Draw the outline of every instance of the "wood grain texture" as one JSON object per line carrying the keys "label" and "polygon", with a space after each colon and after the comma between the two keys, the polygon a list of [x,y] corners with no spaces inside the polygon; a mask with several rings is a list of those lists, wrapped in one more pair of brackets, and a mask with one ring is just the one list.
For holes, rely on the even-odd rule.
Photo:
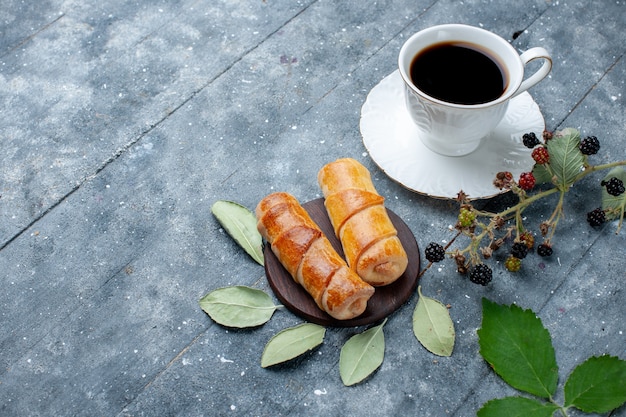
{"label": "wood grain texture", "polygon": [[[351,327],[372,324],[390,315],[409,299],[414,292],[417,285],[420,265],[420,254],[418,245],[412,232],[399,216],[387,209],[390,219],[398,231],[398,235],[407,253],[409,261],[408,267],[402,276],[392,284],[381,287],[377,287],[374,296],[369,300],[367,308],[363,314],[353,319],[347,320],[336,320],[319,308],[311,297],[291,276],[284,268],[272,251],[269,244],[265,244],[264,251],[266,276],[270,285],[276,296],[290,311],[310,322],[326,326],[337,327]],[[324,205],[324,199],[320,198],[304,203],[303,206],[325,234],[337,252],[343,257],[343,251],[340,242],[335,235]]]}
{"label": "wood grain texture", "polygon": [[[390,1],[124,1],[2,0],[0,9],[0,231],[0,404],[1,416],[129,417],[134,416],[327,416],[358,415],[452,417],[474,415],[485,400],[510,395],[510,387],[490,375],[477,349],[476,330],[481,324],[481,298],[534,309],[549,326],[563,376],[589,356],[601,354],[624,357],[626,312],[623,301],[626,260],[620,256],[626,246],[626,229],[615,235],[615,221],[593,231],[583,216],[599,204],[601,172],[592,175],[567,192],[552,258],[529,254],[519,272],[510,275],[501,264],[507,249],[487,261],[494,268],[494,279],[488,287],[474,285],[458,273],[451,258],[429,269],[420,282],[423,292],[449,305],[457,336],[453,357],[438,361],[418,343],[410,327],[416,295],[393,313],[385,329],[387,339],[384,365],[362,384],[344,387],[337,368],[341,345],[361,328],[329,328],[321,348],[272,369],[259,366],[263,348],[270,336],[302,319],[285,309],[260,328],[235,330],[218,325],[199,307],[198,300],[213,289],[236,284],[270,290],[264,271],[222,229],[208,207],[221,198],[253,208],[268,192],[280,189],[316,198],[315,174],[329,161],[351,155],[371,169],[376,187],[415,234],[421,249],[429,242],[449,242],[458,212],[457,204],[412,193],[385,175],[368,155],[359,130],[359,113],[371,90],[397,68],[398,49],[410,34],[436,24],[453,21],[482,26],[508,39],[519,52],[541,45],[554,55],[551,76],[530,90],[550,130],[579,126],[582,135],[597,135],[602,147],[592,163],[625,159],[626,1],[587,2],[522,0],[514,2]],[[550,197],[524,210],[525,226],[534,233],[557,202]],[[475,203],[477,209],[497,211],[509,208],[515,198],[507,194]],[[463,248],[466,242],[459,240],[450,249]],[[612,415],[626,417],[624,406]],[[434,173],[428,181],[442,181]]]}

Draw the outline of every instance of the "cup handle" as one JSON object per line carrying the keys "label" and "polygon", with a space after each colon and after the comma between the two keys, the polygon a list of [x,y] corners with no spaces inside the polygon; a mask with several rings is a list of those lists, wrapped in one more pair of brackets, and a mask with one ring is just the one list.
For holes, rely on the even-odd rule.
{"label": "cup handle", "polygon": [[520,57],[523,64],[525,66],[531,61],[538,59],[543,59],[544,61],[543,65],[532,75],[530,77],[523,81],[513,97],[518,95],[535,85],[548,75],[552,67],[552,60],[547,50],[541,47],[534,47],[524,52]]}

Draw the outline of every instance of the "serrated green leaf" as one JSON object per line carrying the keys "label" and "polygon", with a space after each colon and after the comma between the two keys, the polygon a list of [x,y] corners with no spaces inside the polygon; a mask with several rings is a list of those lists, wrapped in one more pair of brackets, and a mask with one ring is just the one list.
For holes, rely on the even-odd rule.
{"label": "serrated green leaf", "polygon": [[277,308],[268,294],[261,290],[256,289],[244,286],[233,286],[220,288],[213,291],[201,298],[199,302],[202,309],[216,322],[224,326],[241,328],[258,326],[267,322],[271,317]]}
{"label": "serrated green leaf", "polygon": [[[602,187],[602,209],[605,210],[607,219],[610,220],[617,218],[621,218],[623,219],[626,206],[626,193],[616,196],[611,195],[607,192],[606,187]],[[626,184],[626,170],[622,167],[616,167],[611,170],[608,173],[603,179],[603,181],[607,181],[613,177],[615,177],[621,180]]]}
{"label": "serrated green leaf", "polygon": [[532,172],[537,184],[552,183],[552,175],[545,165],[541,164],[535,164],[533,168]]}
{"label": "serrated green leaf", "polygon": [[421,292],[421,286],[418,286],[418,290],[419,298],[413,314],[413,328],[414,334],[420,343],[428,350],[432,353],[441,356],[450,356],[453,350],[455,339],[455,334],[454,325],[450,317],[449,312],[445,305],[435,299],[423,296]]}
{"label": "serrated green leaf", "polygon": [[560,132],[547,142],[546,146],[550,155],[550,167],[556,178],[556,183],[561,190],[567,190],[572,184],[584,165],[585,159],[579,148],[580,140],[580,135],[577,130],[568,128]]}
{"label": "serrated green leaf", "polygon": [[259,264],[264,265],[264,260],[262,248],[262,237],[257,229],[257,221],[255,215],[247,208],[235,202],[221,200],[216,202],[211,206],[211,211],[216,218],[229,235]]}
{"label": "serrated green leaf", "polygon": [[565,407],[574,406],[587,413],[605,413],[619,407],[626,402],[626,361],[607,355],[599,357],[592,357],[576,367],[570,375],[564,387],[565,401]]}
{"label": "serrated green leaf", "polygon": [[515,388],[542,398],[549,398],[555,393],[558,379],[558,368],[550,335],[534,312],[530,310],[523,310],[516,305],[506,306],[497,304],[483,298],[483,310],[482,327],[478,330],[480,353],[502,379]]}
{"label": "serrated green leaf", "polygon": [[364,332],[351,337],[344,345],[341,350],[339,363],[340,375],[344,385],[348,386],[353,385],[363,380],[377,369],[383,363],[385,344],[383,329],[387,319],[383,323],[369,329]]}
{"label": "serrated green leaf", "polygon": [[536,400],[523,397],[507,397],[504,398],[492,400],[484,404],[482,408],[477,413],[477,417],[552,417],[554,413],[560,408],[554,404],[540,402]]}
{"label": "serrated green leaf", "polygon": [[294,327],[283,330],[271,338],[266,345],[263,352],[260,365],[264,368],[280,363],[285,362],[303,354],[321,344],[324,338],[326,329],[322,326],[310,323],[305,323]]}

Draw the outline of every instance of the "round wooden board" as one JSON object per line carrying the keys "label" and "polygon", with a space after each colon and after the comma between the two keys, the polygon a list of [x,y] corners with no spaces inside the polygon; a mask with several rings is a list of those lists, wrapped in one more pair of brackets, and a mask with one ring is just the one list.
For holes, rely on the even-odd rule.
{"label": "round wooden board", "polygon": [[[415,237],[407,225],[394,213],[388,209],[389,217],[396,228],[400,239],[408,256],[408,267],[402,276],[392,284],[376,288],[375,294],[370,299],[364,313],[356,318],[348,320],[336,320],[319,308],[311,297],[300,285],[296,283],[274,254],[267,243],[264,248],[265,270],[270,286],[279,300],[292,312],[310,322],[325,326],[340,327],[351,327],[372,324],[388,316],[396,310],[410,298],[417,286],[420,263],[420,252]],[[343,257],[343,251],[340,242],[335,235],[324,205],[324,198],[308,201],[303,206],[325,234],[338,253]]]}

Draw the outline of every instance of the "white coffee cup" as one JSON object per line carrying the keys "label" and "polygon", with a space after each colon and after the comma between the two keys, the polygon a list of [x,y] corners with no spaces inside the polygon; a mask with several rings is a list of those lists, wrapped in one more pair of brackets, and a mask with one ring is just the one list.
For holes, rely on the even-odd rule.
{"label": "white coffee cup", "polygon": [[[462,156],[474,151],[504,117],[511,99],[536,84],[548,75],[552,66],[551,57],[545,49],[540,47],[531,48],[520,55],[506,40],[491,32],[480,28],[459,24],[447,24],[427,28],[412,35],[402,46],[398,60],[399,70],[405,85],[405,96],[407,108],[419,131],[419,137],[426,146],[437,153],[449,156]],[[502,94],[491,101],[477,104],[460,104],[433,97],[418,88],[411,78],[411,65],[417,55],[435,45],[457,43],[475,46],[477,50],[485,52],[496,61],[502,72],[505,82]],[[525,79],[524,72],[525,67],[531,60],[542,59],[543,63],[537,71]],[[458,62],[459,68],[463,69],[464,62]]]}

